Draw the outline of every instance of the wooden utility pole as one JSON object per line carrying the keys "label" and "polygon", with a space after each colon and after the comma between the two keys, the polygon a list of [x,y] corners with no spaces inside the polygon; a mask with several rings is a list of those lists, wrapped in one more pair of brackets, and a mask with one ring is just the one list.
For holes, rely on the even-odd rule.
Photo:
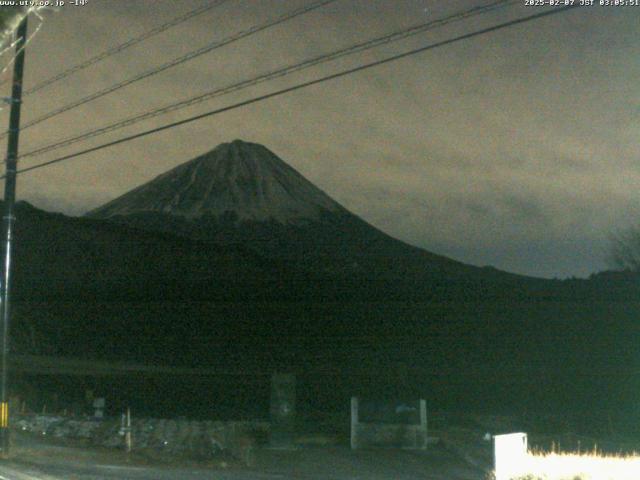
{"label": "wooden utility pole", "polygon": [[27,31],[27,16],[25,16],[17,29],[16,57],[14,66],[9,127],[6,164],[3,223],[4,227],[4,258],[0,291],[0,346],[1,350],[0,361],[0,455],[7,457],[9,450],[9,414],[8,391],[8,363],[9,341],[11,271],[14,214],[14,206],[15,202],[18,147],[20,127],[20,118],[25,51]]}

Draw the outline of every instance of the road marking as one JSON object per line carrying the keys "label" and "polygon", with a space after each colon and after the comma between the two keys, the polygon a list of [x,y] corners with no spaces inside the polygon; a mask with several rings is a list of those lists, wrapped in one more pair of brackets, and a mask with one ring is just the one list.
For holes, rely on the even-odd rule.
{"label": "road marking", "polygon": [[9,468],[3,465],[0,469],[6,474],[11,476],[6,478],[4,475],[0,475],[0,480],[60,480],[54,477],[48,475],[40,476],[35,476],[30,474],[24,473],[14,468]]}
{"label": "road marking", "polygon": [[99,464],[94,466],[96,467],[94,468],[112,469],[116,469],[118,470],[123,469],[136,471],[149,469],[150,467],[129,466],[127,465],[107,465]]}

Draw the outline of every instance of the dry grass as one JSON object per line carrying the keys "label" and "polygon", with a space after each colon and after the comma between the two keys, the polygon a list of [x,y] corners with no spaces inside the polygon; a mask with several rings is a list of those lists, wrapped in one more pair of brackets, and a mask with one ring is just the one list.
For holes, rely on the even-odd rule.
{"label": "dry grass", "polygon": [[553,452],[530,452],[526,458],[526,465],[518,465],[518,471],[526,473],[511,478],[513,480],[640,480],[640,456],[636,453],[625,455],[606,455],[596,451],[579,453],[564,453],[552,451]]}

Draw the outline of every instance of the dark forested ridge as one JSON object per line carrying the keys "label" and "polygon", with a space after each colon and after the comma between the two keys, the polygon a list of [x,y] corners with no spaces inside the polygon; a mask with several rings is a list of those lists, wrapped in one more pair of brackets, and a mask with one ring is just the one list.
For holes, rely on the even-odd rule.
{"label": "dark forested ridge", "polygon": [[[127,202],[130,213],[76,218],[43,211],[23,202],[18,205],[14,265],[13,351],[18,352],[170,365],[272,370],[285,369],[334,372],[331,391],[343,396],[371,384],[371,377],[416,395],[429,391],[446,406],[518,409],[525,404],[543,410],[571,398],[570,409],[631,411],[631,388],[637,383],[640,304],[640,276],[627,272],[604,272],[587,279],[551,280],[520,276],[491,268],[470,266],[406,244],[383,233],[315,192],[316,203],[298,210],[315,212],[312,217],[281,221],[271,218],[243,218],[243,211],[190,217],[166,211],[137,211]],[[313,191],[308,185],[284,190]],[[327,377],[314,375],[317,381],[325,382]],[[285,178],[299,178],[289,171]]]}

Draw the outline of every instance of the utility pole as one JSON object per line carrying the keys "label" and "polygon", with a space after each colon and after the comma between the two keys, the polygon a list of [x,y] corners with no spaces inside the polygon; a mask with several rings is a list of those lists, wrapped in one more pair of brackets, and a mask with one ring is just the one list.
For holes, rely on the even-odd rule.
{"label": "utility pole", "polygon": [[25,16],[18,28],[17,33],[16,56],[14,66],[11,100],[8,142],[7,149],[4,201],[4,214],[3,218],[5,247],[0,292],[0,346],[1,350],[0,361],[0,454],[5,458],[9,452],[9,424],[8,381],[8,361],[9,339],[11,261],[13,234],[14,212],[19,134],[20,130],[20,118],[25,51],[27,31],[27,16]]}

